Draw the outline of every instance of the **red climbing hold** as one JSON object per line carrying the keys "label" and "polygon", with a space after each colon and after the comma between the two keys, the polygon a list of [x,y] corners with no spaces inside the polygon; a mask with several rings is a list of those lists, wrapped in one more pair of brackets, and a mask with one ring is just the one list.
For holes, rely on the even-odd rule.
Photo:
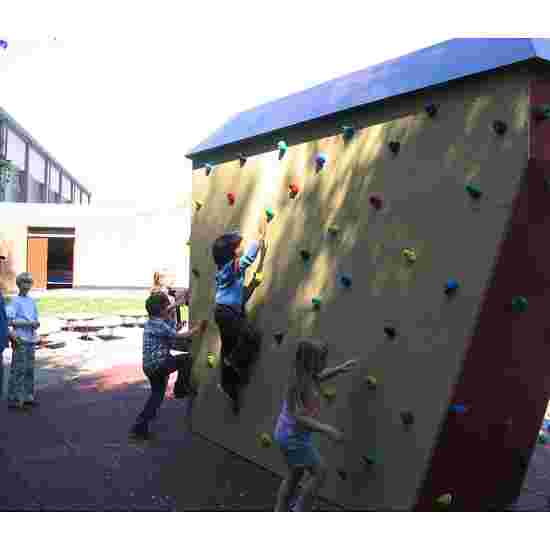
{"label": "red climbing hold", "polygon": [[236,199],[235,194],[230,192],[231,193],[227,193],[227,197],[228,201],[229,204],[232,205],[234,204]]}

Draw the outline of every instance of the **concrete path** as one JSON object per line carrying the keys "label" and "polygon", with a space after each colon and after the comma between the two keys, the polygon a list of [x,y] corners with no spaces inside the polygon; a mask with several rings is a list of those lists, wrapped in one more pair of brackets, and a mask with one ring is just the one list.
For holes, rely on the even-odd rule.
{"label": "concrete path", "polygon": [[[41,406],[27,413],[9,411],[3,401],[0,410],[0,511],[17,510],[115,510],[174,511],[271,510],[280,480],[274,475],[191,432],[192,401],[167,398],[153,427],[156,437],[152,442],[139,444],[128,441],[127,432],[147,397],[147,385],[141,371],[141,346],[142,330],[138,328],[119,328],[116,333],[122,338],[108,342],[84,342],[71,335],[67,347],[59,350],[38,350],[37,355],[36,384]],[[512,510],[548,511],[550,491],[550,446],[537,446],[521,496]],[[321,510],[339,510],[334,506],[322,502]],[[9,353],[4,353],[5,362],[9,361]]]}

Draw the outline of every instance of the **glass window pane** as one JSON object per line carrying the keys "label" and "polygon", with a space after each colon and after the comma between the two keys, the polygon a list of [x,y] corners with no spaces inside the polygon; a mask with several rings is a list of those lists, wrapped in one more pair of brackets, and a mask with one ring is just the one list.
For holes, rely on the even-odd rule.
{"label": "glass window pane", "polygon": [[44,183],[45,170],[45,159],[30,146],[29,157],[29,173],[35,180],[39,182]]}
{"label": "glass window pane", "polygon": [[71,181],[64,175],[63,174],[62,181],[62,192],[63,202],[71,202]]}
{"label": "glass window pane", "polygon": [[19,170],[25,170],[25,142],[16,134],[7,127],[7,151],[6,158],[11,161],[16,165]]}

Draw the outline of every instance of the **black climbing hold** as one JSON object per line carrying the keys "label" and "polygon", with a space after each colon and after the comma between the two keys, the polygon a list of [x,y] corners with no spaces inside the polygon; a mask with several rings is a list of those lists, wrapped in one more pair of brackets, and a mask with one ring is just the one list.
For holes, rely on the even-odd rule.
{"label": "black climbing hold", "polygon": [[247,160],[247,157],[243,154],[242,153],[238,155],[239,163],[240,161],[240,165],[242,168],[245,164]]}
{"label": "black climbing hold", "polygon": [[394,141],[390,141],[388,144],[390,151],[395,155],[397,155],[399,153],[400,149],[400,142]]}
{"label": "black climbing hold", "polygon": [[409,426],[413,424],[414,424],[414,416],[412,412],[410,411],[404,411],[400,414],[402,422],[405,426]]}
{"label": "black climbing hold", "polygon": [[503,121],[499,120],[495,120],[493,123],[493,128],[496,134],[499,135],[503,135],[506,133],[507,129],[507,124]]}
{"label": "black climbing hold", "polygon": [[285,335],[285,332],[281,331],[274,334],[274,338],[276,342],[279,346],[281,345]]}
{"label": "black climbing hold", "polygon": [[199,278],[200,276],[200,271],[198,269],[194,268],[192,269],[192,273],[195,277]]}
{"label": "black climbing hold", "polygon": [[429,103],[431,104],[426,105],[425,110],[428,115],[433,118],[437,114],[438,110],[438,106],[433,103]]}
{"label": "black climbing hold", "polygon": [[348,475],[346,471],[342,469],[338,469],[337,472],[338,475],[342,481],[346,481],[348,477]]}
{"label": "black climbing hold", "polygon": [[396,337],[397,333],[396,329],[395,328],[390,326],[386,326],[384,329],[385,334],[389,337],[387,338],[393,339]]}
{"label": "black climbing hold", "polygon": [[303,261],[307,262],[308,261],[311,259],[311,254],[309,251],[305,250],[301,250],[300,253],[300,255]]}

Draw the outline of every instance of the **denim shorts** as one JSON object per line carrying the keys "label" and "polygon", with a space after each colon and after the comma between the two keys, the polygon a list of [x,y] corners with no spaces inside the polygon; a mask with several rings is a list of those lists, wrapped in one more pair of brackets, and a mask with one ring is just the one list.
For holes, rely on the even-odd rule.
{"label": "denim shorts", "polygon": [[321,465],[321,457],[313,441],[311,432],[297,432],[299,433],[287,434],[274,433],[274,437],[278,444],[286,460],[289,467],[315,467]]}

